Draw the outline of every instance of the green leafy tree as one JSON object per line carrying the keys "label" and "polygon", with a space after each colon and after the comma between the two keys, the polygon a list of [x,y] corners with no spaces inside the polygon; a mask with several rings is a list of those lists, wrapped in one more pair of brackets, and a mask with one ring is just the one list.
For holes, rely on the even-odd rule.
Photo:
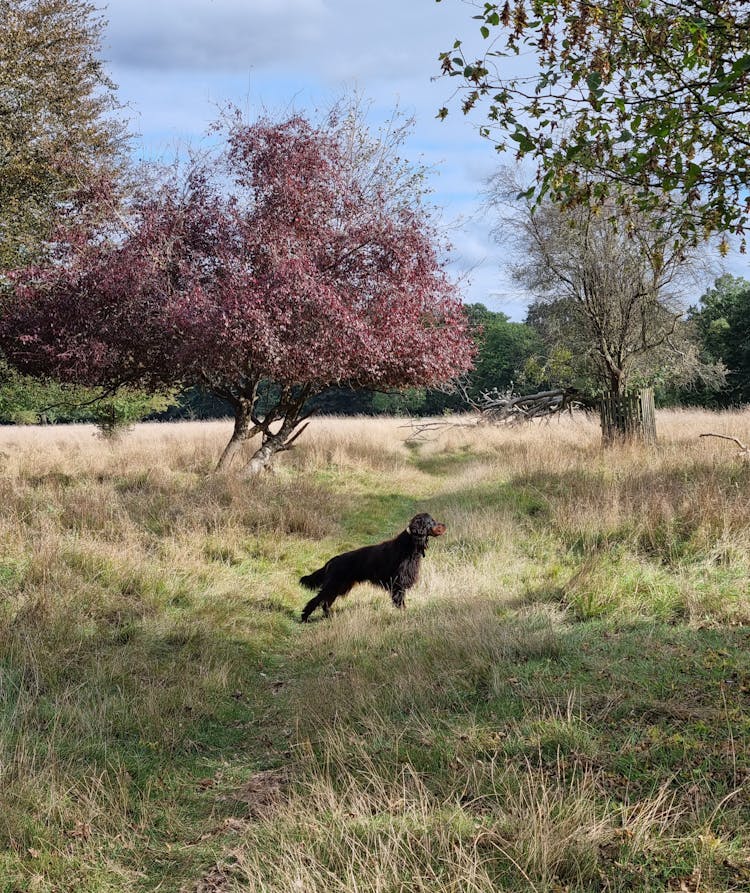
{"label": "green leafy tree", "polygon": [[399,391],[391,392],[377,392],[373,394],[372,409],[376,414],[399,415],[422,415],[427,413],[426,390],[421,388],[410,388]]}
{"label": "green leafy tree", "polygon": [[513,386],[523,385],[523,371],[530,359],[542,351],[542,342],[537,332],[530,326],[523,323],[513,322],[503,313],[490,311],[480,303],[467,306],[470,319],[481,327],[477,339],[477,354],[474,367],[469,377],[470,386],[469,391],[471,397],[479,397],[482,393],[496,388],[501,391]]}
{"label": "green leafy tree", "polygon": [[[99,215],[117,199],[111,185],[121,183],[126,169],[125,152],[127,144],[123,126],[114,113],[117,105],[114,86],[107,76],[99,55],[103,22],[94,5],[83,0],[0,0],[0,272],[32,263],[39,257],[55,229],[69,220]],[[105,180],[109,189],[103,194]]]}
{"label": "green leafy tree", "polygon": [[[100,55],[103,20],[94,4],[81,0],[0,0],[0,288],[10,288],[3,272],[39,262],[53,246],[56,233],[73,225],[92,223],[112,213],[128,184],[127,139],[124,126],[116,114],[118,107],[114,85],[106,75]],[[72,388],[51,380],[27,377],[2,364],[0,368],[0,420],[18,423],[73,421],[93,421],[112,434],[138,419],[171,405],[171,395],[126,391],[97,401],[98,391]]]}
{"label": "green leafy tree", "polygon": [[466,398],[477,401],[483,393],[496,389],[502,392],[509,388],[522,389],[527,382],[524,370],[527,364],[544,350],[543,342],[533,327],[522,323],[512,322],[505,313],[490,310],[482,303],[465,304],[465,309],[473,334],[476,351],[473,369],[463,377],[460,388],[432,389],[413,389],[400,393],[376,394],[373,399],[373,411],[397,414],[424,415],[440,415],[445,413],[467,411]]}
{"label": "green leafy tree", "polygon": [[538,388],[573,388],[590,393],[598,393],[604,389],[596,373],[596,365],[589,360],[590,348],[586,327],[582,327],[578,319],[579,311],[572,297],[560,295],[534,301],[529,305],[525,322],[534,331],[542,346],[536,354],[528,359],[524,367],[524,378]]}
{"label": "green leafy tree", "polygon": [[8,368],[4,363],[0,362],[0,424],[35,424],[41,422],[53,422],[66,419],[63,407],[70,400],[70,395],[60,384],[17,374]]}
{"label": "green leafy tree", "polygon": [[[487,119],[481,129],[501,150],[512,148],[517,158],[531,159],[537,165],[537,181],[528,194],[568,206],[616,198],[623,207],[656,210],[680,225],[668,234],[694,244],[716,233],[743,235],[748,213],[747,185],[750,168],[750,4],[743,0],[611,0],[605,3],[586,0],[509,0],[503,3],[485,2],[476,17],[486,50],[476,58],[459,41],[441,56],[443,73],[458,80],[463,113],[484,105]],[[521,63],[508,62],[519,55]]]}
{"label": "green leafy tree", "polygon": [[122,390],[115,394],[107,394],[101,390],[67,385],[51,380],[21,375],[9,369],[0,361],[0,424],[26,424],[87,422],[96,424],[104,437],[113,438],[122,434],[134,423],[149,415],[162,413],[178,402],[174,392],[147,393],[132,389]]}
{"label": "green leafy tree", "polygon": [[724,275],[717,279],[714,286],[701,297],[699,307],[692,309],[692,316],[696,325],[706,353],[712,361],[721,361],[727,368],[727,385],[719,396],[721,402],[727,404],[750,403],[750,282],[742,278],[729,275]]}
{"label": "green leafy tree", "polygon": [[152,394],[132,389],[122,389],[113,395],[96,398],[92,404],[86,419],[92,421],[97,427],[102,437],[107,440],[116,440],[128,432],[133,425],[146,417],[162,413],[175,403],[176,399],[173,392],[164,392]]}

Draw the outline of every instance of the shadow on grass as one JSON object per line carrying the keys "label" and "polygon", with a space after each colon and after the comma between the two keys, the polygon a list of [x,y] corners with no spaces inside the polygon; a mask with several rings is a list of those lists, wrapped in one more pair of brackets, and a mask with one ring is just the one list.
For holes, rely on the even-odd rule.
{"label": "shadow on grass", "polygon": [[[0,670],[0,762],[4,765],[0,838],[0,876],[9,881],[39,870],[42,858],[51,889],[85,891],[120,889],[117,879],[141,874],[144,889],[178,890],[186,877],[195,876],[223,843],[223,832],[206,834],[207,827],[220,826],[222,818],[247,815],[247,806],[229,796],[254,773],[283,765],[289,758],[291,728],[279,707],[279,693],[287,681],[279,653],[283,640],[296,628],[289,611],[271,607],[254,613],[246,638],[199,621],[163,616],[98,624],[94,628],[50,623],[46,630],[24,628],[24,620],[6,634]],[[174,840],[194,840],[194,844],[173,847]],[[104,841],[108,858],[101,859]]]}

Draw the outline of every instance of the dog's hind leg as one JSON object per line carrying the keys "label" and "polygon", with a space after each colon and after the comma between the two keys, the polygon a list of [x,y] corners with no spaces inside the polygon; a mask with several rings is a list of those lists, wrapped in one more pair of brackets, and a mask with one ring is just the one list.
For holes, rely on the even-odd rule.
{"label": "dog's hind leg", "polygon": [[[311,613],[319,606],[322,604],[321,592],[309,600],[302,611],[301,618],[301,622],[307,622]],[[327,607],[324,607],[324,613],[328,613]]]}
{"label": "dog's hind leg", "polygon": [[324,586],[319,595],[320,595],[324,614],[328,617],[330,608],[335,600],[340,596],[346,595],[351,589],[354,584],[348,581],[346,582],[330,583]]}
{"label": "dog's hind leg", "polygon": [[302,615],[302,621],[306,622],[313,611],[320,605],[325,616],[328,617],[330,612],[330,608],[336,598],[349,592],[354,583],[346,582],[334,582],[325,584],[318,594],[309,601],[303,610]]}

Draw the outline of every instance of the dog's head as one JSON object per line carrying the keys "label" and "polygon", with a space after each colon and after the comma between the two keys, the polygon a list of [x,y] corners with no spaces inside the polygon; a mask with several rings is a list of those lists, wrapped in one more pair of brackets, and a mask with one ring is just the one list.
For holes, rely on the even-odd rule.
{"label": "dog's head", "polygon": [[447,530],[446,525],[435,521],[428,513],[420,513],[413,517],[407,527],[407,531],[412,535],[426,541],[429,536],[435,537],[443,535]]}

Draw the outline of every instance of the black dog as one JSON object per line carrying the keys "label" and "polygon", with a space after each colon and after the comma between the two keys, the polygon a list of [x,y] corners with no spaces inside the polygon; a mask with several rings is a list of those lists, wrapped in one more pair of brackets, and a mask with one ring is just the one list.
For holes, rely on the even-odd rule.
{"label": "black dog", "polygon": [[412,518],[405,530],[392,540],[346,552],[331,559],[321,568],[309,575],[301,577],[300,583],[307,588],[321,591],[304,606],[301,619],[305,623],[316,607],[321,606],[324,613],[328,617],[330,607],[336,598],[347,593],[356,583],[367,582],[381,586],[388,590],[396,607],[404,607],[405,591],[417,582],[421,558],[425,555],[428,538],[444,535],[447,526],[435,521],[429,514],[421,513]]}

